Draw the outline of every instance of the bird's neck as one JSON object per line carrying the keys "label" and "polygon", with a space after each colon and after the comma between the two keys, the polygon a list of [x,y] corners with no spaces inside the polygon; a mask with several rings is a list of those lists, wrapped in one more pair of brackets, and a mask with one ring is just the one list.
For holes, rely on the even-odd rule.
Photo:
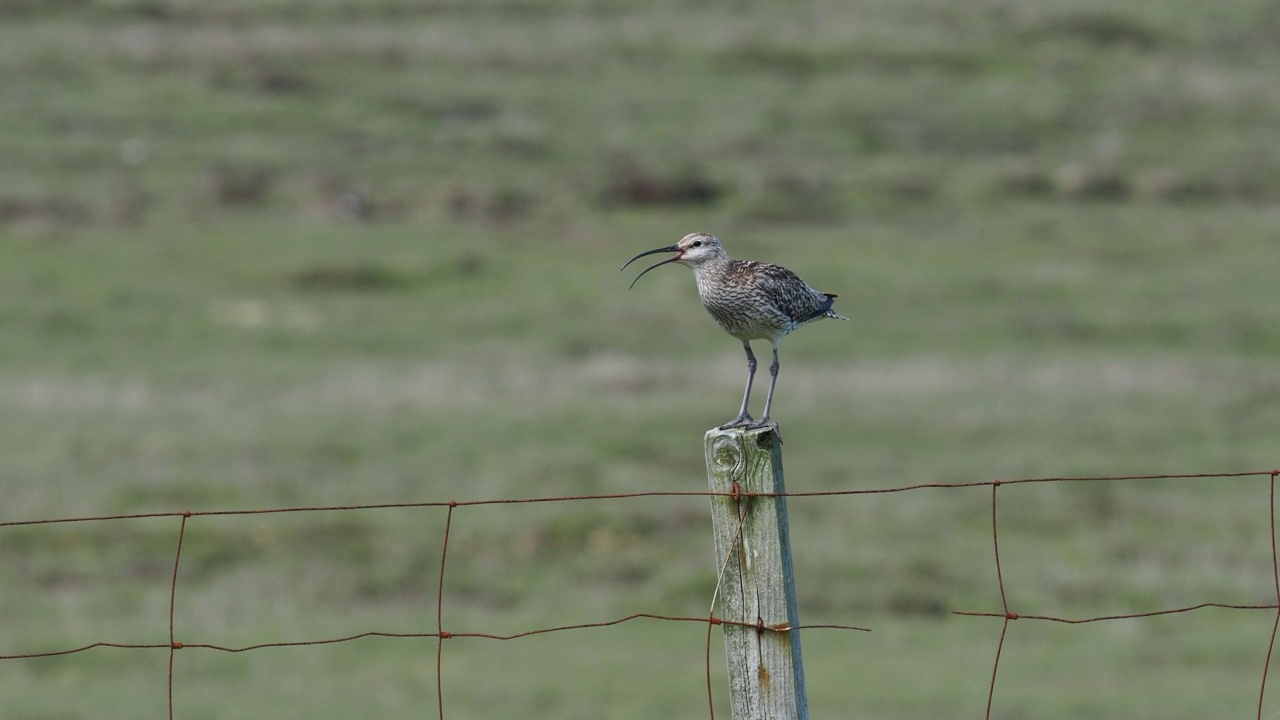
{"label": "bird's neck", "polygon": [[731,271],[731,261],[728,257],[722,256],[706,260],[691,268],[694,272],[696,281],[701,295],[705,295],[707,290],[721,281]]}

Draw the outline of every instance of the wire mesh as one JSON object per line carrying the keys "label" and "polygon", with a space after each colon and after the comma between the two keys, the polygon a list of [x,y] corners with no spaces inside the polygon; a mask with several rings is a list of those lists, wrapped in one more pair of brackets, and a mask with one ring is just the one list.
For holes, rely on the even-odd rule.
{"label": "wire mesh", "polygon": [[[183,510],[179,511],[0,521],[0,529],[86,523],[121,523],[169,517],[177,522],[171,575],[168,584],[167,643],[135,643],[100,641],[78,646],[0,655],[0,661],[10,662],[69,655],[104,648],[167,652],[167,706],[169,719],[179,716],[174,704],[175,666],[183,652],[206,650],[228,653],[244,653],[273,648],[300,648],[347,643],[366,638],[434,639],[437,713],[442,720],[446,717],[446,689],[441,670],[447,660],[446,641],[477,639],[508,641],[553,633],[597,630],[640,620],[705,626],[704,666],[708,717],[716,717],[711,662],[714,626],[736,624],[755,628],[757,632],[804,631],[865,631],[869,628],[840,624],[814,624],[791,628],[769,628],[762,624],[732,623],[715,615],[714,610],[703,616],[640,612],[611,619],[534,628],[511,633],[449,631],[444,625],[450,538],[456,533],[455,510],[461,507],[621,501],[634,498],[732,496],[728,493],[661,491],[537,497],[247,509]],[[1000,601],[1000,610],[951,610],[956,617],[1001,619],[986,695],[985,718],[990,719],[996,702],[1002,652],[1014,622],[1033,621],[1075,625],[1185,614],[1207,608],[1274,612],[1274,618],[1258,683],[1257,718],[1262,720],[1269,672],[1280,622],[1280,576],[1276,532],[1275,493],[1278,470],[1244,472],[1080,477],[1049,477],[950,483],[928,483],[878,488],[784,493],[787,498],[840,497],[897,494],[934,490],[959,491],[989,489],[991,548]],[[1137,612],[1078,617],[1019,613],[1009,599],[1001,556],[1000,489],[1013,486],[1064,483],[1125,483],[1142,481],[1222,479],[1227,478],[1257,478],[1269,483],[1269,500],[1264,509],[1270,533],[1271,570],[1274,602],[1251,604],[1209,602]],[[175,625],[183,550],[189,523],[195,518],[332,513],[390,509],[432,509],[446,512],[434,590],[436,606],[434,630],[427,632],[394,632],[372,630],[336,637],[286,640],[235,646],[179,638]]]}

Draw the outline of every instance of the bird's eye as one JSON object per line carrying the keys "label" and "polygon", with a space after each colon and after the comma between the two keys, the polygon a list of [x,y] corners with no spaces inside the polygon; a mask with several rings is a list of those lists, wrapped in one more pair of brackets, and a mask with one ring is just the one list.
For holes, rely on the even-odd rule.
{"label": "bird's eye", "polygon": [[699,241],[694,241],[692,244],[693,247],[701,247],[703,243],[701,242],[703,241],[697,240]]}

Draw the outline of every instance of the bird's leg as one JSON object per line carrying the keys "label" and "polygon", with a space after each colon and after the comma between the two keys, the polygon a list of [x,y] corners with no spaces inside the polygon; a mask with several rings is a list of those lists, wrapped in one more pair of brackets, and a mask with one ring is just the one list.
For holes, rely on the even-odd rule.
{"label": "bird's leg", "polygon": [[[770,385],[762,417],[757,421],[750,423],[745,427],[752,429],[767,427],[772,427],[777,433],[777,424],[770,419],[771,405],[776,384],[778,371],[780,366],[778,361],[777,344],[773,344],[773,361],[769,369],[771,377]],[[780,441],[782,436],[778,433]]]}
{"label": "bird's leg", "polygon": [[718,428],[722,430],[741,426],[753,421],[748,414],[748,404],[754,377],[757,367],[757,361],[751,349],[749,342],[744,340],[743,345],[748,360],[748,376],[743,399],[739,414],[733,419]]}

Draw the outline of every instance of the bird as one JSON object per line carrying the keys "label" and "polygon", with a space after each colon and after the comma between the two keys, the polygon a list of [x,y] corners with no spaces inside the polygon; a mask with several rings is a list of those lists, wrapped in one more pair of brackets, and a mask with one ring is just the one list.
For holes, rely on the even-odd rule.
{"label": "bird", "polygon": [[[629,289],[646,273],[667,263],[679,263],[693,270],[702,305],[721,328],[741,342],[747,358],[748,376],[741,407],[737,416],[718,428],[722,430],[740,427],[750,429],[769,427],[777,432],[777,424],[770,418],[779,367],[778,344],[786,336],[803,325],[825,318],[849,320],[832,309],[837,295],[816,290],[787,268],[762,262],[731,259],[718,238],[706,232],[695,232],[685,236],[677,244],[645,251],[628,260],[621,271],[639,258],[655,254],[671,252],[676,255],[645,268],[632,282]],[[748,413],[748,406],[757,364],[750,342],[762,339],[772,343],[773,361],[769,368],[771,378],[762,416],[756,421]]]}

